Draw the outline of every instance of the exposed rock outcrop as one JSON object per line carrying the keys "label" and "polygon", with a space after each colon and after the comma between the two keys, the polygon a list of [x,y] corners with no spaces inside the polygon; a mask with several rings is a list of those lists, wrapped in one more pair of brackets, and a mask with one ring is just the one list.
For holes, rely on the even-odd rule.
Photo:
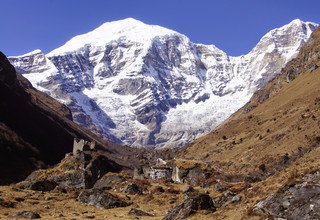
{"label": "exposed rock outcrop", "polygon": [[205,194],[201,194],[197,195],[187,199],[182,203],[170,211],[169,212],[164,218],[164,220],[180,220],[185,219],[199,210],[207,210],[213,212],[215,211],[215,207],[213,201],[209,195]]}
{"label": "exposed rock outcrop", "polygon": [[39,214],[39,213],[31,211],[20,211],[10,216],[12,218],[18,218],[33,219],[38,219],[42,217]]}
{"label": "exposed rock outcrop", "polygon": [[320,219],[320,188],[319,184],[320,176],[319,170],[318,172],[311,174],[305,176],[302,181],[298,182],[293,182],[283,187],[277,192],[271,195],[267,198],[257,204],[255,210],[254,208],[255,213],[263,216],[270,217],[288,219],[296,220],[301,219]]}
{"label": "exposed rock outcrop", "polygon": [[121,166],[101,155],[96,152],[82,152],[75,155],[69,155],[65,158],[56,166],[50,169],[44,170],[38,170],[32,173],[26,180],[19,183],[18,186],[21,188],[43,191],[50,191],[56,188],[63,191],[78,190],[92,188],[97,181],[104,176],[107,172],[119,172],[122,168]]}
{"label": "exposed rock outcrop", "polygon": [[131,204],[118,197],[102,190],[94,189],[89,189],[91,190],[86,190],[80,193],[78,200],[79,202],[94,206],[98,208],[104,208],[106,209],[118,207],[125,207],[130,205]]}
{"label": "exposed rock outcrop", "polygon": [[153,215],[144,211],[137,209],[131,208],[133,209],[130,209],[129,213],[130,215],[141,216],[153,216]]}

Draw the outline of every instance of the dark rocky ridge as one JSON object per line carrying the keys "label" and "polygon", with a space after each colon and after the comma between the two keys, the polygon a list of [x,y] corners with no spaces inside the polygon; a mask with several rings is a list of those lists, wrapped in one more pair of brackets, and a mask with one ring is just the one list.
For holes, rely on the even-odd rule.
{"label": "dark rocky ridge", "polygon": [[64,105],[55,100],[44,93],[40,92],[33,88],[29,81],[24,78],[21,74],[17,73],[4,54],[0,52],[0,168],[0,184],[6,184],[24,179],[32,171],[39,168],[58,163],[64,157],[66,153],[72,151],[73,141],[75,137],[97,142],[97,148],[102,150],[102,153],[109,158],[125,166],[129,166],[129,164],[135,164],[130,159],[138,150],[111,144],[101,140],[91,133],[73,122],[70,110]]}

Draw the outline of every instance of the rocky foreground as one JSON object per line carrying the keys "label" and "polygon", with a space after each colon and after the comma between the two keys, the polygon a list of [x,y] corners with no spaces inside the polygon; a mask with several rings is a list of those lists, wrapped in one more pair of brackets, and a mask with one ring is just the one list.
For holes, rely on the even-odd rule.
{"label": "rocky foreground", "polygon": [[[317,148],[312,154],[298,160],[295,164],[276,174],[265,179],[261,179],[262,171],[260,176],[234,175],[220,172],[209,164],[197,161],[177,159],[165,163],[165,167],[175,169],[179,168],[178,173],[171,173],[166,176],[161,176],[152,177],[151,172],[145,173],[143,179],[126,171],[119,171],[116,165],[111,163],[104,157],[94,151],[88,151],[80,152],[75,155],[70,153],[57,165],[49,169],[38,170],[34,172],[25,180],[17,184],[0,187],[0,218],[5,218],[82,219],[163,219],[167,220],[182,219],[262,219],[269,217],[280,217],[286,219],[318,219],[320,207],[320,188],[318,184],[320,178],[319,161],[313,158],[320,157],[320,152]],[[153,164],[151,168],[158,174],[164,171],[164,164]],[[174,182],[173,177],[178,175],[181,182]]]}

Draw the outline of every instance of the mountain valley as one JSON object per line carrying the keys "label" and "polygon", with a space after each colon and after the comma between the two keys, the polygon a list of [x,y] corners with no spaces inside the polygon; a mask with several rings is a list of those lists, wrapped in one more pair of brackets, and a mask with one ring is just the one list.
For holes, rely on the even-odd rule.
{"label": "mountain valley", "polygon": [[[63,46],[46,55],[39,51],[8,59],[0,53],[0,89],[1,93],[0,110],[0,164],[0,219],[30,218],[57,219],[162,219],[166,220],[197,219],[320,219],[320,205],[320,160],[319,110],[320,100],[320,31],[315,24],[298,20],[268,33],[249,54],[239,57],[231,57],[215,47],[191,43],[184,35],[156,26],[149,26],[132,19],[120,20],[122,33],[117,26],[112,29],[111,44],[105,44],[105,28],[110,29],[110,22],[93,31],[96,40],[92,42],[92,33],[75,37]],[[139,42],[141,29],[151,29],[150,34],[141,38],[150,48]]]}
{"label": "mountain valley", "polygon": [[17,57],[9,57],[10,61],[35,87],[68,106],[72,112],[73,118],[75,122],[114,143],[137,147],[180,147],[186,145],[196,138],[211,131],[247,102],[255,91],[259,89],[275,76],[296,54],[318,25],[310,22],[303,22],[297,19],[282,27],[273,30],[266,34],[260,41],[248,54],[236,57],[230,56],[213,45],[194,44],[185,36],[174,31],[158,26],[145,24],[134,19],[129,18],[119,21],[106,23],[91,32],[74,37],[64,45],[45,55],[39,50]]}

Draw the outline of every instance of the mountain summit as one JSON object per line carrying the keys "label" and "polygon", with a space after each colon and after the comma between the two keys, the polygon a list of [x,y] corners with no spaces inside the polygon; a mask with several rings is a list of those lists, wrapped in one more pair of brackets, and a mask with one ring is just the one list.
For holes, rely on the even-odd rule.
{"label": "mountain summit", "polygon": [[145,24],[132,18],[106,23],[88,33],[74,37],[63,46],[54,50],[46,55],[38,51],[17,57],[10,57],[11,63],[37,88],[64,103],[71,109],[74,121],[89,128],[115,142],[135,146],[159,147],[168,146],[182,146],[199,136],[213,129],[246,103],[255,91],[259,89],[278,74],[288,61],[295,57],[301,47],[318,25],[313,23],[296,20],[280,28],[275,29],[266,34],[254,48],[248,54],[237,57],[229,56],[224,52],[213,45],[194,44],[185,36],[174,31],[158,26]]}
{"label": "mountain summit", "polygon": [[104,47],[106,43],[112,42],[117,39],[129,39],[132,41],[139,42],[147,45],[153,38],[173,34],[178,34],[178,33],[162,27],[155,25],[147,25],[140,21],[131,18],[121,20],[112,22],[108,22],[103,24],[99,27],[88,33],[81,35],[75,37],[70,40],[61,47],[54,50],[47,55],[50,56],[55,56],[61,54],[67,54],[75,51],[80,50],[87,46],[100,46]]}

